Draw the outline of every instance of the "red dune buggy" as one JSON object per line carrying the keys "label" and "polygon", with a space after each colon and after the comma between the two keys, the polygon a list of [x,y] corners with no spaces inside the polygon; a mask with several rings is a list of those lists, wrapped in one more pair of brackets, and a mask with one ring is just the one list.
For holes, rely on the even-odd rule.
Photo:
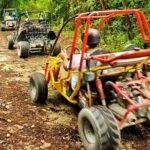
{"label": "red dune buggy", "polygon": [[[57,77],[56,70],[57,66],[61,61],[59,55],[56,57],[48,56],[48,60],[45,65],[45,74],[34,72],[30,77],[30,95],[33,102],[40,103],[45,102],[48,96],[48,83],[55,88],[72,104],[78,104],[82,108],[78,116],[78,130],[85,149],[90,150],[115,150],[118,148],[120,141],[120,130],[123,128],[145,122],[149,123],[150,119],[150,80],[147,76],[147,70],[150,59],[150,48],[140,49],[136,50],[132,49],[129,51],[115,52],[110,52],[105,54],[85,56],[87,41],[88,29],[92,27],[92,22],[96,20],[96,29],[101,30],[102,26],[112,18],[121,15],[129,15],[131,14],[135,16],[143,41],[145,46],[150,40],[150,28],[142,10],[136,10],[132,9],[130,10],[119,10],[99,11],[82,13],[76,16],[75,17],[75,23],[74,36],[69,57],[70,61],[68,71],[63,75]],[[80,30],[80,25],[84,23],[85,25],[83,29],[85,31],[81,48],[81,54],[79,67],[73,70],[72,65],[75,53],[77,41]],[[70,79],[74,73],[77,75],[77,82],[74,90],[70,91]],[[83,68],[83,63],[94,60],[100,63],[98,66]],[[81,98],[78,93],[83,93]]]}

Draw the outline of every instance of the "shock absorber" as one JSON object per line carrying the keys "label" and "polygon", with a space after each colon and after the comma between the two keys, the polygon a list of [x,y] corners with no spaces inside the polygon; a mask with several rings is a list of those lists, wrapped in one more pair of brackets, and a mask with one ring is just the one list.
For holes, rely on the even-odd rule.
{"label": "shock absorber", "polygon": [[101,102],[103,106],[106,106],[106,103],[105,96],[102,84],[101,80],[98,78],[96,80],[96,85],[99,95]]}

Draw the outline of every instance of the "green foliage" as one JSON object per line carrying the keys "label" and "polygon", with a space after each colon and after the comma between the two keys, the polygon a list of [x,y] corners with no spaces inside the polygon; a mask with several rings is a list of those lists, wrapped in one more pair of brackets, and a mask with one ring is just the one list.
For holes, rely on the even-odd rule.
{"label": "green foliage", "polygon": [[[16,8],[20,11],[27,10],[45,10],[50,11],[52,18],[53,21],[55,25],[54,28],[55,30],[59,30],[62,25],[69,17],[82,12],[97,11],[97,10],[118,9],[139,9],[143,10],[150,25],[150,1],[148,0],[81,0],[28,0],[1,0],[0,3],[0,8],[2,9],[8,7],[6,8],[14,7]],[[119,16],[117,20],[111,20],[109,24],[105,25],[105,30],[101,32],[102,38],[103,36],[102,44],[106,49],[110,49],[110,50],[114,48],[116,52],[117,51],[121,49],[127,44],[132,42],[142,47],[143,45],[142,39],[138,29],[136,28],[137,24],[135,24],[135,20],[136,19],[131,16],[127,17],[120,17]],[[73,33],[74,26],[74,22],[72,22],[68,25],[67,29],[68,28],[64,37],[66,38],[70,38],[70,37]],[[98,25],[96,21],[92,26],[94,27]],[[69,34],[68,30],[71,31],[71,34]],[[81,30],[84,29],[82,26]],[[112,27],[111,31],[109,28]],[[129,22],[131,21],[132,23]]]}

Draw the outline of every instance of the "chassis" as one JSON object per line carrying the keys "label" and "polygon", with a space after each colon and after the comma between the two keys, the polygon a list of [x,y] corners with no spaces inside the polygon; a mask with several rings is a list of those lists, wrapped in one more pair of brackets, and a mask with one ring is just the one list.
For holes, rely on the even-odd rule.
{"label": "chassis", "polygon": [[1,31],[10,30],[15,30],[17,23],[18,16],[17,11],[15,8],[7,8],[9,9],[4,9],[3,12],[2,16]]}
{"label": "chassis", "polygon": [[[150,28],[145,17],[143,12],[140,10],[133,10],[122,10],[98,11],[89,13],[82,13],[74,18],[76,23],[70,56],[69,68],[65,75],[58,78],[56,78],[56,66],[61,60],[59,55],[56,57],[48,56],[48,60],[45,65],[45,75],[35,72],[30,76],[30,95],[33,102],[44,103],[48,96],[48,84],[55,88],[72,104],[80,104],[82,99],[79,100],[78,94],[82,87],[82,81],[84,81],[85,88],[84,89],[84,95],[86,92],[86,99],[84,97],[82,105],[78,105],[82,107],[78,117],[78,128],[80,136],[85,148],[88,150],[109,150],[107,149],[115,150],[118,148],[120,141],[120,130],[126,127],[145,122],[149,123],[150,119],[150,79],[145,74],[147,74],[147,69],[150,59],[150,48],[143,49],[120,52],[97,55],[89,56],[85,56],[88,29],[90,28],[91,22],[98,18],[100,21],[97,29],[101,30],[102,26],[111,18],[115,16],[133,14],[137,20],[138,26],[145,45],[146,45],[150,39]],[[73,55],[75,54],[75,50],[80,24],[84,19],[85,27],[84,39],[82,44],[80,64],[79,68],[75,70],[72,67]],[[77,75],[78,81],[74,90],[71,94],[68,94],[70,78],[75,72]],[[102,65],[84,69],[82,67],[83,61],[94,60],[99,61]]]}
{"label": "chassis", "polygon": [[[56,36],[55,32],[50,30],[50,16],[49,12],[43,11],[26,11],[22,13],[21,13],[19,17],[18,22],[17,28],[10,37],[9,35],[8,38],[8,49],[13,49],[16,44],[17,48],[17,53],[20,58],[27,58],[29,55],[30,54],[38,53],[43,54],[49,54],[52,46],[55,40]],[[55,49],[56,54],[55,55],[60,52],[60,46],[57,46],[57,50]]]}

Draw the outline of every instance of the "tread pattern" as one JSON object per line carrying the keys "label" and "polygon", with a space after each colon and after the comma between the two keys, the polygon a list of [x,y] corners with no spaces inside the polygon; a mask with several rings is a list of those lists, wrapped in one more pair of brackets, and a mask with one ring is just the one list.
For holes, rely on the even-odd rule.
{"label": "tread pattern", "polygon": [[13,38],[10,36],[8,39],[8,49],[13,49]]}
{"label": "tread pattern", "polygon": [[[117,150],[118,147],[120,143],[120,130],[117,123],[115,118],[112,113],[108,108],[100,106],[95,106],[88,108],[84,108],[80,111],[79,115],[78,122],[79,133],[82,141],[86,149],[87,150]],[[97,142],[94,143],[93,146],[89,145],[91,144],[85,141],[87,141],[85,136],[83,132],[84,122],[84,118],[88,119],[92,126],[93,122],[94,124],[93,129],[95,125],[96,126],[95,131],[96,129],[99,139],[98,137]],[[99,145],[95,144],[98,143]]]}
{"label": "tread pattern", "polygon": [[25,41],[20,41],[18,44],[18,49],[17,47],[18,55],[21,59],[22,58],[27,58],[29,53],[29,43]]}
{"label": "tread pattern", "polygon": [[111,150],[116,150],[118,147],[119,146],[121,137],[120,136],[120,130],[116,120],[114,116],[110,110],[108,108],[99,106],[98,108],[103,115],[105,119],[106,124],[107,122],[109,136],[110,142],[110,146]]}
{"label": "tread pattern", "polygon": [[48,87],[47,82],[44,75],[38,72],[34,72],[30,77],[30,87],[33,83],[36,89],[36,97],[33,99],[32,100],[33,102],[42,104],[45,103],[48,96]]}
{"label": "tread pattern", "polygon": [[81,137],[84,135],[81,133],[81,135],[80,132],[82,132],[82,129],[81,130],[82,126],[81,128],[82,125],[79,123],[78,122],[79,126],[79,133],[80,135],[83,142],[86,149],[89,150],[108,150],[109,140],[109,136],[107,132],[108,128],[106,124],[102,115],[98,109],[94,107],[90,107],[92,108],[86,108],[82,109],[80,113],[79,114],[79,121],[81,121],[83,116],[83,118],[87,116],[94,118],[93,121],[95,121],[98,126],[98,131],[97,131],[99,135],[102,138],[98,139],[97,138],[99,145],[94,146],[92,146],[96,148],[92,149],[90,149],[92,148],[88,146],[90,145],[85,145],[87,143],[83,141],[87,138]]}

